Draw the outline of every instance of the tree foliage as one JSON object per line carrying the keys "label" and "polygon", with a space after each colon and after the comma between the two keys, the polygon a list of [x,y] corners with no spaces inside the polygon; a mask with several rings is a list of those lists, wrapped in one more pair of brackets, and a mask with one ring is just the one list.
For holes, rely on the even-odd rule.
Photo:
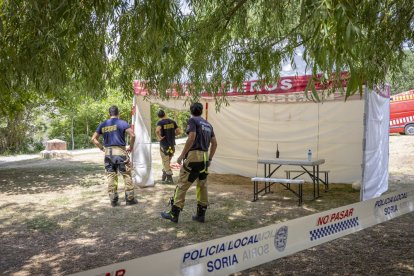
{"label": "tree foliage", "polygon": [[106,18],[109,13],[90,1],[39,1],[35,0],[23,1],[0,1],[0,99],[2,103],[7,103],[1,110],[3,114],[12,112],[17,109],[23,109],[24,105],[40,96],[49,99],[61,100],[63,95],[62,91],[72,83],[82,84],[85,92],[98,97],[104,89],[107,75],[111,72],[108,68],[108,59],[105,49],[108,22]]}
{"label": "tree foliage", "polygon": [[414,89],[414,54],[408,50],[404,59],[400,67],[392,71],[390,71],[387,77],[390,84],[391,84],[391,88],[392,94],[396,94],[410,90]]}
{"label": "tree foliage", "polygon": [[[414,6],[411,0],[283,0],[277,1],[255,0],[111,0],[107,1],[31,0],[20,1],[4,0],[0,2],[0,89],[1,113],[10,116],[26,104],[40,98],[53,99],[63,103],[68,101],[62,93],[69,86],[81,86],[83,93],[96,98],[102,97],[106,86],[121,87],[126,94],[131,93],[131,79],[143,79],[163,97],[169,96],[164,92],[174,83],[189,82],[191,94],[195,99],[202,88],[214,93],[220,92],[223,83],[232,82],[236,84],[253,75],[263,80],[272,81],[279,77],[280,61],[293,59],[296,47],[303,46],[305,50],[305,58],[313,75],[322,74],[322,81],[339,82],[341,69],[349,71],[347,96],[360,90],[363,84],[371,85],[383,81],[389,69],[397,68],[401,64],[404,42],[411,47],[414,36]],[[77,93],[76,88],[69,93]],[[218,104],[223,99],[217,98]]]}
{"label": "tree foliage", "polygon": [[158,118],[157,114],[160,109],[164,110],[167,117],[175,121],[180,129],[181,129],[181,135],[180,135],[175,138],[184,137],[188,134],[185,133],[187,126],[188,121],[190,118],[190,112],[188,111],[179,111],[166,108],[162,107],[157,104],[151,104],[151,138],[153,142],[157,141],[156,134],[156,128],[157,124],[160,119]]}
{"label": "tree foliage", "polygon": [[71,105],[60,107],[49,114],[50,122],[47,132],[48,139],[60,139],[67,142],[68,149],[80,149],[93,147],[90,141],[91,137],[100,123],[109,118],[108,111],[110,106],[114,105],[118,106],[120,113],[120,118],[130,123],[131,123],[132,96],[128,99],[122,97],[121,93],[114,90],[109,90],[108,96],[99,101],[92,98],[85,98],[81,101],[74,101]]}
{"label": "tree foliage", "polygon": [[39,151],[43,148],[42,142],[43,134],[46,130],[46,125],[42,117],[44,111],[42,107],[38,107],[35,105],[31,104],[23,110],[16,110],[12,117],[7,117],[1,118],[0,129],[0,154],[22,153],[26,152]]}
{"label": "tree foliage", "polygon": [[0,124],[0,154],[38,152],[45,149],[45,141],[52,139],[59,139],[64,140],[67,144],[68,149],[80,149],[93,147],[90,139],[100,122],[108,118],[108,110],[110,106],[115,105],[119,106],[121,118],[128,122],[131,122],[132,95],[128,98],[123,98],[121,93],[114,90],[109,90],[108,95],[98,101],[90,97],[73,98],[71,102],[66,105],[56,105],[56,102],[50,100],[42,103],[33,103],[27,106],[21,111],[15,111],[12,117],[3,117]]}

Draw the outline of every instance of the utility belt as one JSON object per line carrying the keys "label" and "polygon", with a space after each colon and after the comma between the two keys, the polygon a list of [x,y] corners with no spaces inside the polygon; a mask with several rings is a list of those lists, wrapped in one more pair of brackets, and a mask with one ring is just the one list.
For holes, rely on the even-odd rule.
{"label": "utility belt", "polygon": [[126,165],[130,162],[129,156],[124,146],[111,146],[105,148],[105,167],[109,166],[112,170],[111,166],[120,166],[119,169],[121,171],[126,171],[125,166]]}
{"label": "utility belt", "polygon": [[199,162],[208,161],[208,153],[207,151],[197,150],[191,150],[186,154],[185,159],[188,160],[190,162]]}
{"label": "utility belt", "polygon": [[126,146],[110,146],[109,147],[105,147],[105,155],[108,156],[127,156]]}
{"label": "utility belt", "polygon": [[192,172],[197,171],[200,173],[208,173],[209,160],[207,151],[193,150],[188,152],[184,162],[183,165],[184,170],[188,172]]}

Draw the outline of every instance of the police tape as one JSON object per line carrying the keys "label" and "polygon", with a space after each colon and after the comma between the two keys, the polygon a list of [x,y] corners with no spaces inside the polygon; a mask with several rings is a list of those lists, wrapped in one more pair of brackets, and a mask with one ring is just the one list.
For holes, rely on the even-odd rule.
{"label": "police tape", "polygon": [[337,208],[289,221],[268,226],[176,249],[123,262],[73,274],[78,276],[101,275],[109,276],[138,275],[226,275],[247,269],[333,240],[364,229],[410,212],[414,211],[414,189],[407,189],[387,194],[377,198]]}

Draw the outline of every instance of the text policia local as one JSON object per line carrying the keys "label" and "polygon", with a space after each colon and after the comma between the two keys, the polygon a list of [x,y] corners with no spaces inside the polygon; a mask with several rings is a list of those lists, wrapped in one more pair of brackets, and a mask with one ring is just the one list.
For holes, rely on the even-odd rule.
{"label": "text policia local", "polygon": [[[274,236],[274,230],[270,230],[263,233],[253,235],[240,238],[226,242],[215,245],[207,246],[205,248],[197,249],[184,253],[183,258],[183,266],[185,267],[193,265],[199,262],[200,259],[222,253],[254,244],[267,239]],[[207,264],[207,271],[210,272],[240,263],[236,254],[230,254],[227,256],[208,261]],[[269,248],[267,244],[252,250],[246,250],[243,255],[243,259],[249,259],[256,256],[269,253]]]}

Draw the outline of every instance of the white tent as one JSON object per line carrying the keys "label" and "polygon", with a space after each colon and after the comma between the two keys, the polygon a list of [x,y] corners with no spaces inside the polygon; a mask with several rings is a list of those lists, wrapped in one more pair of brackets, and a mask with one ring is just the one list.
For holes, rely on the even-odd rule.
{"label": "white tent", "polygon": [[[204,115],[213,126],[218,142],[218,148],[210,171],[225,174],[235,174],[250,177],[263,175],[263,170],[257,163],[257,159],[274,159],[277,144],[282,159],[306,159],[308,150],[311,149],[315,158],[322,158],[327,161],[320,169],[330,171],[329,178],[331,183],[351,183],[362,180],[361,199],[366,200],[380,195],[388,189],[388,163],[389,89],[379,89],[370,94],[366,88],[364,96],[354,96],[345,101],[339,91],[327,97],[322,87],[318,87],[320,96],[325,99],[320,104],[308,100],[304,92],[309,75],[297,76],[300,71],[284,67],[283,76],[278,83],[259,87],[255,81],[245,81],[241,92],[230,88],[228,92],[229,106],[222,106],[219,112],[215,111],[214,100],[206,95],[200,99],[206,108]],[[154,184],[151,169],[150,139],[149,134],[151,129],[149,107],[150,103],[157,103],[163,106],[180,110],[188,110],[185,99],[173,97],[167,101],[149,97],[144,102],[143,97],[146,93],[139,82],[134,82],[135,93],[134,120],[137,137],[144,137],[148,140],[137,140],[138,145],[133,156],[136,177],[134,179],[138,185],[149,186]],[[284,177],[284,171],[279,171],[279,176]]]}

